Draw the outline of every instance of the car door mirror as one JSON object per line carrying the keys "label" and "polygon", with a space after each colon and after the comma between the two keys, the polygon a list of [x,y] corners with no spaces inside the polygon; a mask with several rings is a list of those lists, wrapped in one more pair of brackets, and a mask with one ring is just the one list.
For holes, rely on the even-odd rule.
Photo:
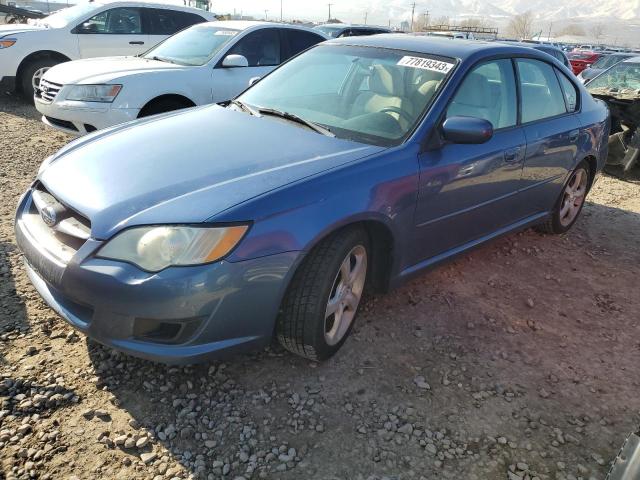
{"label": "car door mirror", "polygon": [[248,85],[251,86],[252,86],[258,82],[261,78],[260,76],[255,76],[257,77],[252,77],[249,81]]}
{"label": "car door mirror", "polygon": [[442,126],[442,135],[445,140],[452,143],[465,144],[479,144],[484,143],[491,139],[493,135],[493,125],[488,121],[484,119],[474,117],[458,116],[454,116],[446,119]]}
{"label": "car door mirror", "polygon": [[242,55],[234,54],[230,54],[223,59],[222,66],[226,68],[244,67],[248,67],[248,61],[246,57]]}

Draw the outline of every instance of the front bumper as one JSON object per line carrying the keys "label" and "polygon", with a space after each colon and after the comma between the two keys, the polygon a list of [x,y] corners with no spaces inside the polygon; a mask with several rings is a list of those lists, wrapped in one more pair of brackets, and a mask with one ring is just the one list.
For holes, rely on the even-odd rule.
{"label": "front bumper", "polygon": [[170,268],[154,274],[144,272],[126,263],[94,258],[93,254],[103,242],[90,239],[83,244],[66,264],[53,258],[39,242],[32,228],[23,220],[24,214],[32,209],[29,192],[20,203],[15,224],[17,242],[24,255],[28,275],[35,288],[46,302],[73,327],[99,342],[135,356],[171,364],[194,363],[230,353],[264,346],[271,340],[280,303],[294,265],[299,257],[299,252],[291,252],[239,262],[222,261],[203,266]]}
{"label": "front bumper", "polygon": [[116,108],[111,104],[105,103],[70,101],[66,100],[47,102],[35,96],[34,101],[38,111],[43,114],[42,121],[49,126],[74,135],[84,135],[93,131],[109,127],[134,120],[138,117],[140,109],[134,108]]}

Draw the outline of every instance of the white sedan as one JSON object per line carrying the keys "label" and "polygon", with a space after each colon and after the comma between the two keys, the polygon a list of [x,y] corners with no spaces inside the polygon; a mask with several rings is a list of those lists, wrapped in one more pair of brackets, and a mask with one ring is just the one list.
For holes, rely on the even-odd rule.
{"label": "white sedan", "polygon": [[285,60],[326,39],[322,33],[300,26],[262,22],[226,21],[205,23],[193,26],[171,37],[139,57],[115,57],[74,61],[59,65],[46,72],[35,95],[36,108],[43,114],[42,121],[48,125],[78,135],[146,116],[192,106],[229,100],[247,88],[252,78],[264,76]]}
{"label": "white sedan", "polygon": [[198,23],[215,20],[213,13],[193,8],[174,5],[132,1],[121,1],[111,2],[91,1],[66,8],[30,24],[20,24],[0,25],[0,90],[19,90],[26,98],[31,99],[42,75],[49,68],[60,63],[76,59],[117,55],[134,55],[143,53],[169,36],[187,27]]}

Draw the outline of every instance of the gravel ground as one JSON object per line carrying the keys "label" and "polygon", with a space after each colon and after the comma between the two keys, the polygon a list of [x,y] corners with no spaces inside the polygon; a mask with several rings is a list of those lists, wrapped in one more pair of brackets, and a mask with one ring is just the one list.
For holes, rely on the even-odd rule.
{"label": "gravel ground", "polygon": [[0,478],[155,479],[211,478],[344,479],[602,479],[626,435],[640,424],[640,375],[640,297],[637,284],[640,273],[640,182],[602,177],[591,193],[580,221],[568,235],[552,237],[529,231],[505,237],[426,274],[388,294],[367,299],[352,336],[338,355],[324,364],[309,363],[276,347],[223,362],[176,368],[127,357],[79,336],[42,302],[26,278],[13,235],[12,221],[16,202],[36,174],[40,161],[71,139],[46,128],[39,121],[34,109],[10,97],[0,97]]}

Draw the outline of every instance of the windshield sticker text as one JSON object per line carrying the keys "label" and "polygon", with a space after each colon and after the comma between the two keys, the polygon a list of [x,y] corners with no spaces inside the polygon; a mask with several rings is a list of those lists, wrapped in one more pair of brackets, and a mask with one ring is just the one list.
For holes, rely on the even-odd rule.
{"label": "windshield sticker text", "polygon": [[397,62],[397,65],[433,71],[446,74],[453,68],[454,64],[447,62],[421,57],[405,56]]}

